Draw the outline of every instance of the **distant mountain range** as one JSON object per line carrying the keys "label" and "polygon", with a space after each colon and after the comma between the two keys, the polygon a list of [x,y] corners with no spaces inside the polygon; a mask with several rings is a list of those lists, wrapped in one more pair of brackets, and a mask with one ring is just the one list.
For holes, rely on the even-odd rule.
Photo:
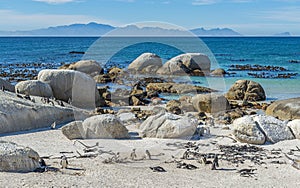
{"label": "distant mountain range", "polygon": [[[140,36],[144,35],[149,36],[182,36],[182,35],[186,36],[187,32],[182,30],[174,29],[166,29],[158,27],[143,27],[141,28],[134,25],[130,25],[125,27],[121,27],[116,30],[113,30],[117,28],[110,25],[100,24],[92,22],[87,24],[76,24],[61,26],[51,27],[47,28],[28,31],[0,31],[0,36],[101,36],[107,33],[112,31],[111,35],[123,35],[125,34],[131,36]],[[221,28],[211,29],[207,30],[203,28],[196,28],[198,29],[189,30],[193,33],[198,36],[241,36],[241,34],[231,29],[227,28]]]}
{"label": "distant mountain range", "polygon": [[227,28],[218,28],[207,30],[203,28],[198,28],[196,29],[192,29],[191,32],[198,36],[241,36],[241,34],[231,29]]}
{"label": "distant mountain range", "polygon": [[291,33],[289,32],[285,32],[281,33],[275,34],[275,36],[291,36]]}

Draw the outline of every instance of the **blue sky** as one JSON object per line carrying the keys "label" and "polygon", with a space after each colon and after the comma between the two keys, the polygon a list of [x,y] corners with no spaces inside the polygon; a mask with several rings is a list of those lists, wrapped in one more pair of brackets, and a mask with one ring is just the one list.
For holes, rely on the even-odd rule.
{"label": "blue sky", "polygon": [[224,27],[231,28],[245,35],[270,35],[288,31],[295,35],[300,35],[300,0],[0,0],[0,30],[27,30],[59,25],[66,25],[74,23],[87,23],[92,21],[102,23],[110,24],[116,26],[122,26],[136,22],[151,21],[160,21],[175,24],[189,29],[203,27],[207,28]]}

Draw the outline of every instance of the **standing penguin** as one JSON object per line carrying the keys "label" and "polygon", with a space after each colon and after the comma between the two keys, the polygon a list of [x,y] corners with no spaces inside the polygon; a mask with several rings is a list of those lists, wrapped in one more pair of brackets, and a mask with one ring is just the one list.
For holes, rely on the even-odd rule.
{"label": "standing penguin", "polygon": [[55,129],[56,127],[56,121],[54,121],[51,125],[51,129]]}
{"label": "standing penguin", "polygon": [[151,159],[151,155],[148,149],[147,151],[146,149],[145,153],[145,157],[149,159],[150,161]]}
{"label": "standing penguin", "polygon": [[68,166],[68,161],[66,156],[62,156],[61,159],[61,163],[60,161],[61,167],[61,168],[66,169]]}
{"label": "standing penguin", "polygon": [[133,149],[130,155],[130,159],[133,160],[135,160],[137,158],[136,151],[135,153],[136,149]]}
{"label": "standing penguin", "polygon": [[41,168],[42,166],[42,168],[47,166],[43,158],[39,158],[39,163]]}

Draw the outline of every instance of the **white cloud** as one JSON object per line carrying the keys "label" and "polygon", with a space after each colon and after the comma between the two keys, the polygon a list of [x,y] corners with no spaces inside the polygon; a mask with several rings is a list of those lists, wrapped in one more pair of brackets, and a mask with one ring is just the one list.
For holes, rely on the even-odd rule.
{"label": "white cloud", "polygon": [[163,1],[162,4],[170,4],[172,2],[168,1]]}
{"label": "white cloud", "polygon": [[194,0],[192,3],[192,5],[207,5],[214,4],[220,1],[216,0]]}
{"label": "white cloud", "polygon": [[32,1],[42,2],[50,4],[60,4],[74,2],[77,0],[34,0]]}
{"label": "white cloud", "polygon": [[126,2],[131,3],[136,1],[134,0],[116,0],[114,1]]}
{"label": "white cloud", "polygon": [[0,17],[6,19],[0,19],[0,30],[27,30],[43,28],[51,26],[64,25],[66,25],[76,23],[88,23],[94,21],[94,22],[103,23],[118,24],[120,23],[115,23],[111,21],[100,19],[96,17],[84,15],[80,15],[72,14],[74,15],[56,14],[26,14],[10,10],[1,10],[0,8]]}
{"label": "white cloud", "polygon": [[195,5],[209,5],[219,3],[247,3],[255,1],[256,0],[231,0],[227,1],[223,0],[193,0],[192,4]]}
{"label": "white cloud", "polygon": [[232,3],[247,3],[252,2],[255,0],[231,0]]}

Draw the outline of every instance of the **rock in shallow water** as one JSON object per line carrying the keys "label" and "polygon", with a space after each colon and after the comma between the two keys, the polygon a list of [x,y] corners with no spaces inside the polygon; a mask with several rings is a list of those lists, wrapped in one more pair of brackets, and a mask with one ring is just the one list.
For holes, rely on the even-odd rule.
{"label": "rock in shallow water", "polygon": [[175,93],[179,94],[190,93],[188,94],[195,93],[193,94],[202,93],[209,93],[215,91],[215,90],[208,88],[200,86],[196,86],[187,84],[167,83],[149,83],[146,88],[146,90],[147,92],[156,91],[159,93]]}
{"label": "rock in shallow water", "polygon": [[266,99],[265,91],[264,90],[260,84],[256,82],[248,80],[237,80],[227,93],[225,97],[229,100],[245,100],[243,99],[250,101],[262,101]]}
{"label": "rock in shallow water", "polygon": [[131,71],[148,74],[154,73],[163,65],[162,62],[161,58],[157,55],[152,53],[144,53],[137,58],[129,65],[128,70]]}
{"label": "rock in shallow water", "polygon": [[197,94],[199,95],[195,95],[192,99],[192,101],[194,108],[198,110],[198,112],[202,112],[213,113],[222,112],[230,109],[230,106],[228,101],[223,95],[213,94]]}
{"label": "rock in shallow water", "polygon": [[198,71],[199,75],[204,75],[209,73],[210,69],[211,63],[209,59],[206,55],[198,53],[185,53],[187,54],[182,54],[175,57],[170,60],[163,65],[157,72],[158,74],[169,75],[182,75],[193,74],[194,71]]}
{"label": "rock in shallow water", "polygon": [[220,68],[216,69],[211,72],[211,75],[216,76],[223,76],[227,73],[226,72],[224,69]]}
{"label": "rock in shallow water", "polygon": [[168,113],[162,113],[164,112],[148,117],[140,126],[141,132],[141,136],[144,137],[165,138],[181,138],[192,137],[194,134],[196,130],[197,124],[197,120],[186,117]]}
{"label": "rock in shallow water", "polygon": [[65,65],[59,68],[62,69],[77,70],[77,71],[85,73],[91,76],[92,77],[100,74],[103,73],[103,69],[102,68],[99,64],[99,63],[93,60],[82,60],[75,63],[67,65]]}
{"label": "rock in shallow water", "polygon": [[9,172],[31,172],[38,168],[39,166],[39,157],[38,153],[30,148],[26,147],[20,146],[12,142],[0,141],[0,171]]}

